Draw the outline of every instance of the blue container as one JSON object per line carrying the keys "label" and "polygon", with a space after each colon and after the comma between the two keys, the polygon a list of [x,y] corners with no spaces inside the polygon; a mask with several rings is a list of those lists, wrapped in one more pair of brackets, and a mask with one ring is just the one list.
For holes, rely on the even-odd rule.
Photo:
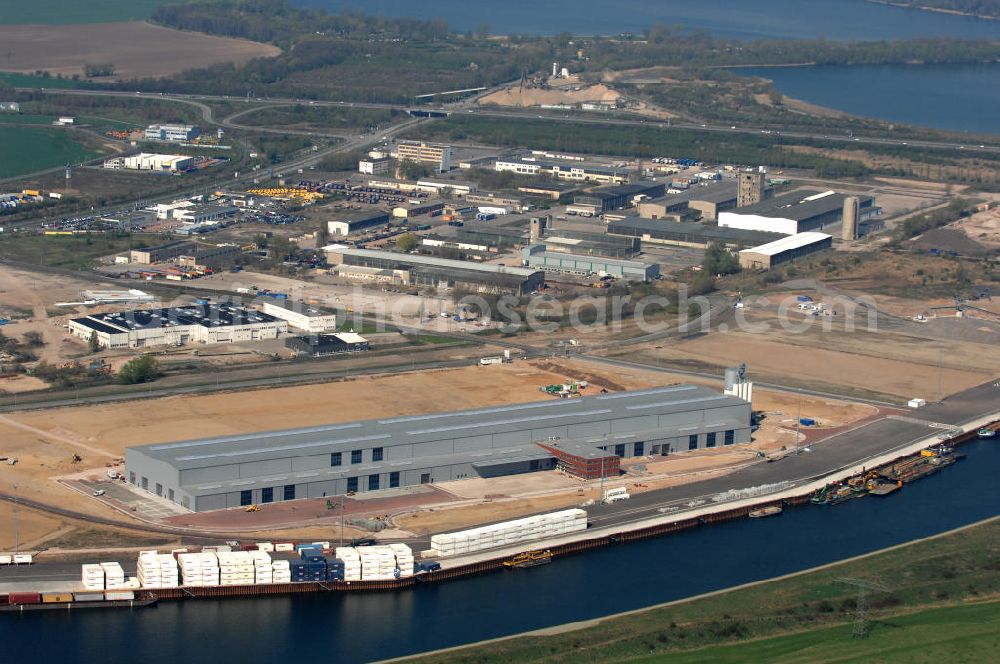
{"label": "blue container", "polygon": [[816,422],[813,418],[800,418],[799,422],[800,422],[801,425],[806,426],[813,426],[817,423]]}

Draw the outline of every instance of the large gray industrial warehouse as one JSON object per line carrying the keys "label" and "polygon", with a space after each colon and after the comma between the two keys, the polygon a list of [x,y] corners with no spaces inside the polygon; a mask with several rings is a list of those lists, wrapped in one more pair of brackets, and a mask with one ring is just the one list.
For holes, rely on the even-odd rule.
{"label": "large gray industrial warehouse", "polygon": [[585,450],[587,460],[597,455],[609,459],[605,467],[617,469],[619,458],[664,454],[750,442],[750,402],[690,384],[669,387],[418,416],[408,416],[291,430],[130,447],[125,451],[128,482],[198,512],[256,504],[378,490],[474,477],[491,477],[573,466],[573,455],[561,449]]}

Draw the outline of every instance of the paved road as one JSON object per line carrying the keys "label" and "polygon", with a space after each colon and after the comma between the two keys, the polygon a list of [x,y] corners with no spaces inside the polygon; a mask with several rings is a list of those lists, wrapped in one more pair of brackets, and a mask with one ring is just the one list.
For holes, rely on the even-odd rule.
{"label": "paved road", "polygon": [[[539,119],[580,124],[655,127],[665,130],[678,129],[701,131],[718,134],[762,134],[761,128],[699,123],[669,122],[636,118],[597,117],[580,114],[555,113],[544,110],[507,110],[472,107],[469,100],[438,107],[425,107],[386,103],[327,101],[317,101],[283,98],[269,98],[247,102],[246,98],[215,95],[163,95],[156,93],[137,93],[97,90],[61,90],[45,90],[45,94],[69,94],[89,96],[120,96],[194,102],[217,101],[255,103],[265,103],[273,106],[306,104],[312,106],[403,110],[441,110],[449,113],[522,120]],[[856,144],[876,144],[952,150],[973,154],[977,152],[1000,153],[1000,146],[960,143],[943,141],[905,140],[883,136],[843,136],[807,132],[779,130],[766,135],[788,138],[822,140]],[[502,84],[485,93],[502,88]],[[17,88],[28,92],[34,88]]]}

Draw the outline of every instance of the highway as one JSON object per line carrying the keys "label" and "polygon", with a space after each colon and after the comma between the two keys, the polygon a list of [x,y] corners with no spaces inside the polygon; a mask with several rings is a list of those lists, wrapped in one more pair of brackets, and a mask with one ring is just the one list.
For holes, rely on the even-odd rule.
{"label": "highway", "polygon": [[[95,90],[47,90],[46,94],[69,94],[89,96],[117,96],[150,98],[187,103],[222,101],[233,103],[262,104],[269,106],[292,105],[399,110],[406,112],[413,110],[439,110],[457,115],[466,114],[520,120],[542,120],[575,124],[609,125],[691,130],[719,134],[764,135],[784,138],[833,141],[841,143],[890,145],[960,151],[964,154],[978,152],[1000,154],[1000,145],[994,145],[892,138],[887,136],[853,136],[735,126],[673,121],[669,122],[650,119],[587,115],[582,113],[554,112],[542,109],[531,109],[522,111],[474,107],[470,99],[436,107],[426,107],[389,103],[325,101],[279,98],[253,99],[216,95],[170,95],[166,94]],[[244,127],[249,130],[260,131],[261,127]],[[485,93],[506,87],[502,84]],[[32,88],[17,88],[22,91],[32,91]],[[276,127],[275,131],[291,133]],[[208,115],[205,122],[213,122]]]}

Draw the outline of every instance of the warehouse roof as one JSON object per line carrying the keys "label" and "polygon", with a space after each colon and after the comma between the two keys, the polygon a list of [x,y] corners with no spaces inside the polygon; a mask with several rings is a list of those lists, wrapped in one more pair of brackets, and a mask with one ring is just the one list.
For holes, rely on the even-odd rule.
{"label": "warehouse roof", "polygon": [[[727,214],[754,215],[765,217],[789,219],[801,222],[842,209],[844,200],[850,195],[831,191],[800,190],[731,211]],[[871,196],[854,195],[859,201],[862,208],[872,205],[874,200]]]}
{"label": "warehouse roof", "polygon": [[204,327],[213,327],[275,322],[276,318],[267,314],[227,304],[207,304],[178,307],[95,314],[82,318],[73,319],[74,322],[96,330],[111,333],[189,325],[200,325]]}
{"label": "warehouse roof", "polygon": [[705,201],[718,204],[729,201],[735,201],[738,197],[737,186],[735,182],[724,182],[716,184],[694,186],[678,194],[673,194],[666,197],[655,199],[649,202],[697,201]]}
{"label": "warehouse roof", "polygon": [[645,271],[652,267],[651,263],[600,256],[586,255],[547,251],[545,244],[536,244],[523,248],[522,253],[523,258],[572,260],[610,266],[612,265],[639,271]]}
{"label": "warehouse roof", "polygon": [[677,222],[628,217],[620,221],[614,221],[608,224],[608,233],[638,236],[648,234],[653,238],[663,239],[674,238],[680,241],[702,241],[707,242],[715,240],[732,243],[747,244],[757,244],[777,238],[780,234],[731,228],[696,222]]}
{"label": "warehouse roof", "polygon": [[387,219],[391,217],[391,213],[380,209],[375,209],[360,212],[338,213],[337,217],[331,221],[349,223],[359,223],[363,222]]}
{"label": "warehouse roof", "polygon": [[818,232],[804,232],[789,236],[787,236],[766,244],[742,250],[740,253],[753,253],[768,256],[775,256],[785,252],[805,247],[832,238],[830,235]]}
{"label": "warehouse roof", "polygon": [[264,293],[262,296],[268,298],[262,302],[271,306],[279,307],[309,317],[321,317],[335,315],[335,310],[322,307],[300,301],[268,297]]}
{"label": "warehouse roof", "polygon": [[[683,412],[695,409],[708,409],[747,404],[743,400],[699,386],[677,385],[666,387],[591,396],[576,399],[563,399],[433,414],[396,417],[287,430],[138,446],[129,449],[167,463],[181,470],[286,457],[321,455],[372,446],[389,446],[493,434],[518,432],[537,427],[542,431],[547,427],[590,423],[635,416]],[[355,473],[370,464],[345,466],[344,472]],[[512,440],[512,448],[525,443]],[[492,451],[499,455],[511,447]]]}
{"label": "warehouse roof", "polygon": [[485,264],[413,254],[405,254],[387,251],[351,248],[338,245],[330,245],[323,250],[341,254],[347,256],[392,262],[401,265],[417,266],[431,268],[439,268],[469,272],[505,275],[513,275],[526,278],[535,275],[538,271],[523,268],[489,264]]}

